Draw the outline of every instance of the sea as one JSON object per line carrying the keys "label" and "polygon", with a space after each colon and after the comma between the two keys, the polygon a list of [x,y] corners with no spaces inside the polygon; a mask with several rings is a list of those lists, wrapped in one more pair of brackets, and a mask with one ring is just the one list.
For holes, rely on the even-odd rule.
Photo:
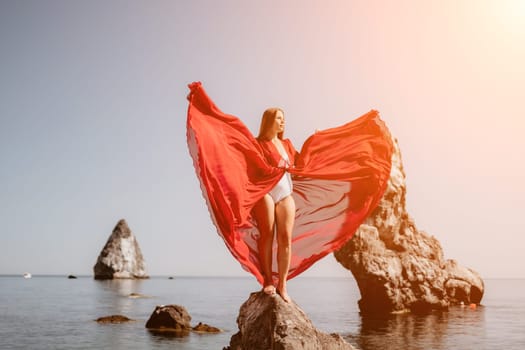
{"label": "sea", "polygon": [[[261,289],[252,277],[153,277],[146,280],[121,280],[97,281],[89,276],[80,276],[76,279],[69,279],[65,276],[36,276],[26,279],[21,276],[0,276],[0,349],[223,349],[237,330],[236,319],[241,305],[251,293]],[[525,350],[525,279],[485,279],[485,293],[481,305],[475,308],[456,306],[445,312],[437,312],[426,315],[403,314],[380,317],[368,317],[360,314],[357,303],[360,297],[356,281],[351,277],[325,278],[298,277],[289,281],[289,294],[307,314],[318,329],[330,333],[338,333],[356,348],[365,350],[474,349],[490,349]],[[224,330],[218,334],[191,333],[183,338],[150,333],[144,326],[156,305],[175,304],[185,306],[192,318],[192,325],[202,322]],[[100,324],[95,321],[98,317],[119,314],[132,318],[134,322],[119,324]],[[142,298],[130,297],[131,293],[142,294]]]}

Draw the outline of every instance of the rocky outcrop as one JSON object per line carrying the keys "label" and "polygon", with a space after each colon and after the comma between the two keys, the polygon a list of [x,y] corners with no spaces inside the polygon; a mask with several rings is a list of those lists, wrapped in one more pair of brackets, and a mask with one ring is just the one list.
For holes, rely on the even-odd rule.
{"label": "rocky outcrop", "polygon": [[319,350],[323,349],[338,350],[347,350],[354,349],[351,345],[345,342],[342,337],[336,334],[326,334],[316,329],[303,311],[293,302],[287,304],[279,295],[269,296],[262,292],[251,293],[248,300],[241,306],[237,321],[239,332],[231,337],[230,344],[225,350],[241,350],[262,349],[295,350],[304,349]]}
{"label": "rocky outcrop", "polygon": [[175,305],[160,305],[162,306],[157,306],[146,323],[145,327],[151,330],[156,331],[179,332],[187,335],[191,329],[190,320],[191,322],[191,317],[183,306]]}
{"label": "rocky outcrop", "polygon": [[484,290],[484,283],[475,271],[458,265],[454,260],[445,260],[442,248],[437,239],[418,229],[406,210],[405,203],[406,189],[405,178],[400,151],[396,140],[394,140],[395,151],[392,157],[392,168],[387,188],[381,202],[375,210],[359,228],[352,239],[339,250],[334,253],[336,259],[354,275],[362,295],[358,305],[362,313],[384,313],[410,311],[425,312],[436,309],[446,309],[449,305],[463,302],[464,304],[480,303]]}
{"label": "rocky outcrop", "polygon": [[155,334],[180,337],[185,337],[192,331],[199,333],[219,333],[223,331],[218,328],[199,322],[193,329],[190,324],[191,317],[185,308],[179,305],[162,305],[156,307],[147,322],[145,326],[149,331]]}
{"label": "rocky outcrop", "polygon": [[145,269],[145,263],[140,248],[136,239],[129,228],[125,220],[121,219],[117,224],[107,242],[101,252],[94,267],[94,279],[132,278],[148,278]]}

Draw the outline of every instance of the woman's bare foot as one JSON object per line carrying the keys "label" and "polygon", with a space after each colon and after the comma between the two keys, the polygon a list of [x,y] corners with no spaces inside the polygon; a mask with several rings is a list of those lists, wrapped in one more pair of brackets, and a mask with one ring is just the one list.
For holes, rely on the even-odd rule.
{"label": "woman's bare foot", "polygon": [[285,302],[290,303],[291,301],[291,299],[286,290],[286,288],[281,288],[277,290],[277,292]]}
{"label": "woman's bare foot", "polygon": [[263,292],[268,295],[274,295],[276,293],[276,289],[272,284],[268,284],[263,287]]}

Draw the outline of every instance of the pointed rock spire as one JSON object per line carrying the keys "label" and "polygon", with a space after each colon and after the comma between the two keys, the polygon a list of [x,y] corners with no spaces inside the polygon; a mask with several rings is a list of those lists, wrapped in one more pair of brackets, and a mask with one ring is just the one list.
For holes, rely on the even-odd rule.
{"label": "pointed rock spire", "polygon": [[135,237],[129,228],[125,220],[121,219],[117,224],[101,252],[94,267],[94,279],[112,279],[123,278],[127,279],[142,278],[148,278],[146,273],[144,260],[138,243]]}

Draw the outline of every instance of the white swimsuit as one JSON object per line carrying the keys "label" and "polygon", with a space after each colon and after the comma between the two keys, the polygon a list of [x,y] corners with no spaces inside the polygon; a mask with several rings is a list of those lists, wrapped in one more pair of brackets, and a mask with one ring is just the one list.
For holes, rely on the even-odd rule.
{"label": "white swimsuit", "polygon": [[[290,173],[285,172],[281,179],[273,189],[269,193],[273,200],[275,204],[279,202],[288,196],[292,194],[293,187]],[[281,167],[289,166],[290,164],[289,158],[287,153],[285,150],[283,155],[279,149],[279,152],[282,158],[279,162],[278,166]]]}

